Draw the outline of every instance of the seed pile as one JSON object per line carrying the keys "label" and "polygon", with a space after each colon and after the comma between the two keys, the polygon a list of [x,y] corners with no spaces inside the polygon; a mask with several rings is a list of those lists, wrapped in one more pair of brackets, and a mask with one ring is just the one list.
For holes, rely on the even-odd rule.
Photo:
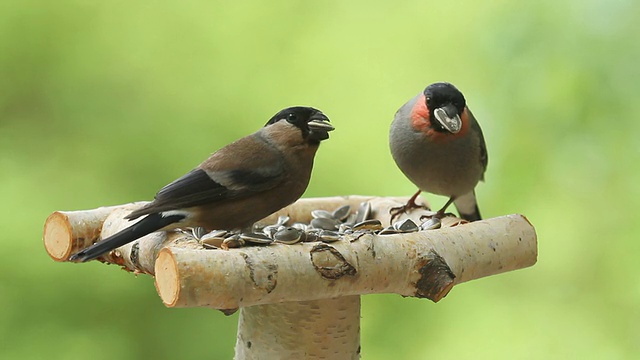
{"label": "seed pile", "polygon": [[194,234],[205,248],[220,248],[224,249],[241,247],[248,245],[266,245],[276,242],[286,244],[294,244],[300,242],[313,242],[320,241],[328,243],[338,241],[342,239],[356,240],[365,234],[375,234],[382,235],[417,232],[416,231],[437,229],[441,227],[440,219],[432,217],[418,225],[412,219],[406,219],[393,223],[390,227],[383,228],[382,223],[376,219],[371,219],[371,203],[363,202],[356,211],[352,213],[350,205],[341,206],[333,211],[315,210],[311,211],[312,219],[309,224],[296,222],[289,225],[290,220],[289,216],[280,216],[275,224],[260,227],[256,226],[249,232],[235,232],[224,230],[215,230],[207,234],[199,234],[194,229]]}

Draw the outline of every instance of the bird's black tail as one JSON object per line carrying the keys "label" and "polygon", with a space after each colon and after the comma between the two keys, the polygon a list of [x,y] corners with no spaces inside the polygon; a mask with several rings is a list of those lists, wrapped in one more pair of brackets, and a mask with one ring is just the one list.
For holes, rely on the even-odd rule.
{"label": "bird's black tail", "polygon": [[133,225],[103,240],[98,242],[87,248],[71,256],[69,260],[84,262],[94,259],[110,251],[160,229],[166,226],[184,219],[184,215],[174,214],[176,215],[163,216],[162,213],[155,213],[147,216]]}
{"label": "bird's black tail", "polygon": [[459,213],[461,218],[471,222],[476,221],[482,219],[479,211],[475,195],[473,191],[462,196],[458,197],[453,201]]}

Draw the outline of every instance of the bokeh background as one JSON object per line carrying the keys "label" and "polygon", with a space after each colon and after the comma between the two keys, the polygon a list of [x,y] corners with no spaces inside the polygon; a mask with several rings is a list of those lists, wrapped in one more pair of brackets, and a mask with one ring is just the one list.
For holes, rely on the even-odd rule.
{"label": "bokeh background", "polygon": [[[307,197],[348,194],[411,195],[415,188],[397,170],[387,149],[388,126],[396,109],[430,82],[446,80],[458,85],[484,129],[490,157],[486,181],[476,189],[484,217],[522,212],[536,226],[539,237],[539,260],[535,267],[459,285],[439,304],[392,295],[367,296],[363,299],[362,342],[363,359],[640,359],[640,231],[637,218],[640,201],[640,69],[640,2],[631,0],[478,1],[255,1],[161,2],[23,1],[1,0],[0,5],[0,245],[0,359],[153,359],[232,358],[237,318],[207,309],[168,309],[163,306],[150,279],[97,263],[80,265],[53,262],[44,251],[41,239],[43,220],[54,210],[77,210],[152,198],[157,189],[191,169],[212,151],[259,128],[272,114],[289,105],[314,105],[330,116],[337,129],[319,151]],[[442,205],[446,199],[426,195],[433,205]]]}

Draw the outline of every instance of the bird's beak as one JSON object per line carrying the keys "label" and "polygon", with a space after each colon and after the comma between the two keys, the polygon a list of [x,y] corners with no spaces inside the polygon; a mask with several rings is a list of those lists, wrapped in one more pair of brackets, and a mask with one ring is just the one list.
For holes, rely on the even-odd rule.
{"label": "bird's beak", "polygon": [[451,104],[438,108],[434,109],[434,116],[440,125],[445,129],[451,133],[454,134],[458,133],[461,129],[462,123],[461,119],[457,112],[457,109]]}
{"label": "bird's beak", "polygon": [[324,140],[329,138],[328,132],[336,129],[329,123],[329,119],[325,115],[321,113],[317,113],[311,117],[307,124],[310,130],[309,137],[319,141]]}

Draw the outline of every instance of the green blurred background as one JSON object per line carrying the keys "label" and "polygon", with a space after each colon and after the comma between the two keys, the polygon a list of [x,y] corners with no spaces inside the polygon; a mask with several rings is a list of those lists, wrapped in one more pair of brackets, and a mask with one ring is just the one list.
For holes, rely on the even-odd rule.
{"label": "green blurred background", "polygon": [[[459,86],[483,128],[491,157],[485,183],[476,188],[484,217],[522,212],[536,226],[539,238],[539,260],[535,267],[459,285],[439,304],[392,295],[367,296],[363,299],[362,344],[364,359],[561,359],[640,359],[640,231],[636,215],[640,204],[639,77],[640,2],[629,0],[483,1],[252,1],[171,2],[1,1],[0,6],[0,169],[2,248],[0,267],[0,359],[121,359],[232,358],[237,318],[207,309],[167,309],[162,305],[149,276],[137,276],[97,263],[79,265],[53,262],[44,251],[41,239],[43,220],[54,210],[79,210],[152,198],[157,189],[191,169],[212,151],[259,128],[272,114],[289,105],[314,105],[329,115],[337,129],[319,152],[307,197],[349,194],[411,195],[415,187],[396,169],[387,147],[388,126],[397,108],[431,82],[446,80]],[[445,199],[426,195],[433,205],[442,205]]]}

